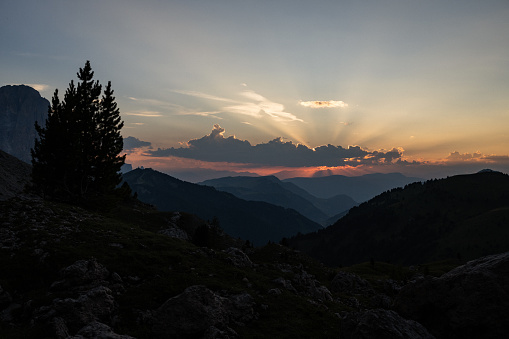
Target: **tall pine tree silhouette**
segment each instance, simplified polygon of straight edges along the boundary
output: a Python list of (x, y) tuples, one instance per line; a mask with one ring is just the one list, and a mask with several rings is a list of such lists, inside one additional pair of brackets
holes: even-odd
[(119, 172), (125, 160), (125, 155), (120, 156), (123, 146), (123, 141), (120, 131), (123, 126), (118, 108), (109, 82), (101, 98), (101, 91), (102, 87), (98, 81), (93, 80), (94, 73), (91, 68), (89, 60), (84, 68), (80, 68), (77, 74), (79, 81), (77, 87), (72, 80), (61, 102), (58, 96), (58, 90), (55, 91), (49, 111), (45, 126), (35, 125), (38, 137), (32, 150), (33, 178), (34, 186), (47, 196), (64, 200), (81, 200), (94, 195), (112, 192), (121, 180)]

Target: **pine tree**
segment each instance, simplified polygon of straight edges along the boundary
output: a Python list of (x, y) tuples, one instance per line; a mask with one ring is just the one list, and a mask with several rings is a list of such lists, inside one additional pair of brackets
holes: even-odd
[(116, 103), (111, 86), (111, 82), (108, 82), (101, 101), (101, 106), (98, 114), (96, 123), (97, 131), (100, 136), (97, 140), (101, 141), (96, 145), (98, 155), (95, 159), (95, 185), (98, 191), (107, 190), (111, 190), (121, 182), (120, 170), (125, 161), (125, 155), (118, 156), (123, 148), (123, 140), (120, 131), (124, 124), (121, 120), (120, 113)]
[(107, 193), (113, 191), (120, 181), (119, 171), (125, 160), (125, 155), (120, 156), (123, 146), (123, 140), (120, 134), (123, 123), (109, 81), (102, 98), (100, 98), (102, 86), (98, 82), (93, 80), (94, 73), (91, 68), (89, 60), (84, 68), (80, 68), (77, 74), (79, 81), (77, 86), (71, 81), (61, 103), (56, 89), (52, 101), (45, 127), (35, 124), (38, 135), (32, 154), (33, 171), (32, 176), (35, 187), (50, 197), (65, 200), (81, 200), (99, 193)]

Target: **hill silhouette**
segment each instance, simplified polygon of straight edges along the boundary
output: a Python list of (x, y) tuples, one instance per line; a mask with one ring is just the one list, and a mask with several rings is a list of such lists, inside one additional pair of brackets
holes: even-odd
[(317, 198), (301, 188), (290, 182), (284, 182), (273, 176), (252, 177), (240, 176), (234, 177), (226, 177), (204, 181), (199, 184), (215, 187), (215, 188), (221, 191), (228, 192), (242, 199), (253, 201), (264, 201), (275, 205), (294, 209), (308, 218), (324, 226), (330, 225), (329, 219), (341, 213), (344, 213), (357, 204), (354, 200), (345, 195), (338, 195), (329, 199)]
[(240, 199), (229, 193), (218, 191), (215, 188), (196, 184), (188, 183), (151, 169), (137, 169), (127, 173), (123, 177), (141, 201), (154, 205), (161, 211), (181, 211), (194, 214), (206, 220), (217, 218), (225, 232), (234, 237), (239, 237), (244, 240), (248, 240), (256, 245), (263, 245), (269, 241), (278, 242), (281, 238), (291, 236), (300, 232), (305, 233), (315, 231), (323, 227), (301, 215), (297, 211), (263, 202), (251, 201)]
[(318, 177), (299, 177), (286, 179), (282, 181), (295, 184), (315, 196), (321, 198), (330, 198), (339, 194), (344, 194), (359, 202), (364, 202), (385, 191), (397, 187), (401, 187), (407, 184), (422, 180), (423, 179), (412, 177), (407, 177), (400, 173), (389, 173), (387, 174), (376, 173), (350, 177), (341, 175), (334, 175)]
[(456, 258), (463, 261), (509, 250), (509, 176), (498, 172), (484, 172), (468, 175), (460, 175), (438, 180), (431, 180), (424, 183), (418, 182), (399, 188), (388, 191), (350, 210), (348, 214), (333, 225), (321, 231), (292, 238), (289, 242), (291, 246), (304, 251), (309, 254), (330, 265), (347, 265), (374, 260), (409, 265), (418, 264), (451, 258)]

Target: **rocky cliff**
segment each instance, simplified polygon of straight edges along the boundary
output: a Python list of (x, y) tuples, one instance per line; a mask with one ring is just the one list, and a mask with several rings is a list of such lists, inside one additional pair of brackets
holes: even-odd
[(44, 98), (40, 96), (39, 92), (29, 86), (21, 85), (0, 86), (0, 149), (10, 154), (15, 156), (25, 162), (30, 163), (31, 159), (30, 150), (33, 146), (36, 133), (34, 126), (35, 120), (44, 125), (50, 103)]

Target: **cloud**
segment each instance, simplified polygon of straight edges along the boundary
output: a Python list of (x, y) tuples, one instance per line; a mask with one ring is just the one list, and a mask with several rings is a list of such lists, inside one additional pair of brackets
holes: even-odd
[(238, 101), (230, 99), (217, 96), (211, 95), (197, 91), (174, 90), (173, 90), (173, 92), (187, 95), (202, 98), (216, 101), (229, 102), (238, 102)]
[(203, 111), (188, 111), (186, 112), (181, 112), (176, 115), (192, 115), (197, 116), (210, 117), (221, 120), (224, 118), (218, 116), (216, 115), (222, 112), (216, 111), (205, 112)]
[(496, 155), (492, 154), (488, 155), (482, 153), (478, 151), (473, 153), (460, 153), (457, 151), (450, 153), (446, 159), (448, 162), (459, 163), (482, 163), (487, 165), (492, 164), (509, 164), (509, 155)]
[(478, 151), (472, 154), (468, 153), (464, 153), (462, 154), (456, 151), (455, 152), (451, 152), (447, 158), (448, 161), (474, 161), (484, 159), (484, 156)]
[(369, 151), (357, 146), (351, 146), (344, 148), (340, 146), (328, 145), (319, 146), (313, 149), (301, 144), (296, 144), (291, 141), (286, 141), (279, 137), (265, 143), (253, 145), (248, 141), (238, 139), (234, 136), (225, 137), (225, 129), (216, 124), (210, 134), (198, 139), (194, 139), (187, 142), (187, 147), (160, 149), (148, 152), (151, 156), (158, 157), (174, 156), (211, 162), (226, 162), (252, 164), (257, 164), (261, 166), (279, 166), (296, 167), (327, 166), (331, 167), (342, 166), (376, 165), (393, 164), (402, 159), (403, 149), (399, 148), (394, 148), (388, 151), (383, 150)]
[(123, 150), (126, 151), (132, 151), (139, 148), (146, 147), (151, 147), (151, 142), (143, 141), (131, 136), (128, 137), (123, 139)]
[(216, 101), (230, 103), (230, 105), (221, 107), (221, 110), (229, 113), (245, 115), (257, 118), (262, 118), (267, 116), (279, 122), (292, 122), (290, 121), (305, 122), (292, 113), (283, 111), (285, 110), (284, 105), (272, 101), (259, 94), (254, 91), (246, 89), (239, 94), (249, 100), (236, 100), (217, 96), (195, 91), (174, 90), (174, 92), (191, 96)]
[(31, 87), (40, 92), (40, 91), (44, 91), (48, 89), (50, 86), (46, 84), (26, 84), (26, 85)]
[(507, 155), (487, 155), (482, 158), (486, 159), (488, 161), (495, 162), (501, 164), (509, 164), (509, 156)]
[(327, 101), (301, 101), (299, 102), (301, 106), (313, 108), (335, 108), (339, 107), (340, 108), (344, 108), (348, 107), (348, 104), (342, 101), (329, 100)]
[(161, 116), (163, 115), (158, 112), (146, 111), (142, 111), (144, 112), (135, 112), (123, 113), (126, 115), (132, 116), (149, 117), (163, 117)]
[(46, 84), (9, 84), (12, 85), (23, 85), (31, 87), (39, 92), (44, 91), (50, 88), (50, 86)]

